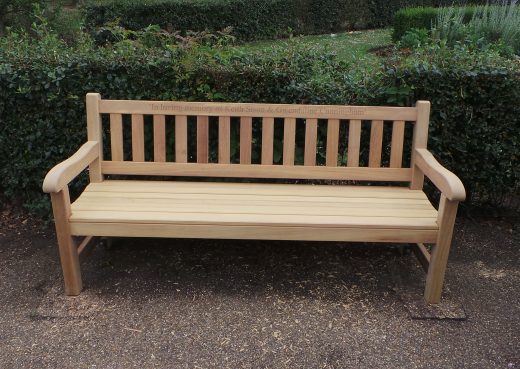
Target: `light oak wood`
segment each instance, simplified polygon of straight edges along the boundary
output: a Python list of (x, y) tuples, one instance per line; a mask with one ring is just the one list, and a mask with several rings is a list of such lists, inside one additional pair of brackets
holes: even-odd
[(393, 168), (401, 168), (402, 164), (403, 152), (404, 145), (405, 121), (393, 121), (392, 136), (391, 146), (390, 167)]
[(329, 119), (327, 129), (327, 135), (326, 158), (326, 166), (337, 166), (338, 160), (338, 151), (339, 139), (340, 121), (337, 119)]
[(144, 162), (144, 120), (142, 115), (137, 114), (133, 114), (131, 118), (132, 130), (132, 161), (137, 162)]
[(70, 199), (68, 189), (66, 186), (62, 191), (51, 193), (51, 199), (55, 222), (56, 233), (58, 241), (59, 251), (64, 279), (65, 295), (79, 295), (82, 289), (82, 285), (81, 274), (79, 264), (78, 252), (72, 237), (68, 220), (70, 217)]
[(426, 280), (426, 285), (424, 294), (425, 300), (429, 303), (435, 304), (440, 302), (445, 274), (451, 243), (458, 205), (458, 201), (451, 201), (442, 194), (439, 209), (438, 218), (439, 232), (437, 236), (436, 242), (432, 252)]
[[(419, 101), (414, 108), (252, 104), (101, 100), (99, 94), (87, 94), (88, 143), (71, 157), (51, 170), (44, 181), (43, 190), (51, 193), (61, 259), (67, 294), (78, 294), (81, 289), (78, 255), (91, 240), (91, 236), (222, 238), (232, 239), (302, 240), (418, 243), (416, 251), (428, 271), (425, 298), (430, 303), (439, 303), (458, 202), (465, 197), (464, 187), (457, 177), (439, 164), (426, 149), (430, 103)], [(398, 182), (410, 182), (410, 187), (317, 185), (252, 183), (160, 181), (145, 180), (121, 181), (103, 180), (103, 174), (122, 175), (295, 179), (311, 179)], [(316, 166), (316, 155), (318, 119), (328, 119), (326, 166)], [(90, 184), (71, 206), (67, 186), (86, 166), (90, 167)], [(262, 118), (262, 165), (252, 164), (252, 117)], [(274, 135), (274, 118), (284, 118), (283, 165), (273, 165)], [(153, 115), (154, 162), (145, 162), (143, 113)], [(209, 116), (215, 116), (219, 118), (218, 164), (209, 164)], [(240, 117), (240, 164), (230, 164), (231, 133), (230, 124), (231, 117)], [(187, 116), (197, 116), (197, 163), (188, 163), (188, 137)], [(175, 163), (166, 162), (166, 114), (175, 116)], [(110, 114), (112, 161), (103, 161), (101, 114)], [(122, 114), (132, 114), (132, 161), (124, 161)], [(340, 120), (349, 120), (347, 167), (338, 167)], [(297, 118), (306, 120), (304, 165), (295, 165)], [(414, 131), (411, 168), (403, 168), (404, 133), (406, 122), (414, 123)], [(370, 146), (368, 167), (360, 167), (362, 121), (371, 121)], [(424, 175), (428, 176), (442, 193), (439, 211), (435, 210), (422, 190)], [(393, 121), (390, 161), (390, 168), (382, 168), (384, 121)], [(72, 235), (88, 237), (76, 248)], [(423, 243), (436, 243), (430, 257)]]
[(101, 118), (99, 107), (101, 101), (101, 95), (97, 93), (87, 93), (86, 98), (87, 126), (88, 141), (94, 141), (99, 142), (97, 159), (90, 163), (89, 168), (89, 176), (90, 182), (100, 182), (104, 179), (101, 170), (101, 162), (103, 159), (103, 152), (102, 147), (103, 143), (102, 139)]
[(208, 163), (209, 159), (209, 121), (207, 116), (198, 116), (197, 119), (197, 163)]
[(319, 241), (384, 242), (434, 242), (437, 234), (436, 230), (420, 230), (400, 229), (397, 233), (396, 229), (382, 229), (372, 228), (368, 233), (366, 228), (330, 228), (326, 229), (310, 227), (249, 226), (211, 225), (190, 224), (192, 225), (125, 223), (72, 223), (71, 228), (74, 235), (94, 234), (110, 237), (145, 237), (186, 238), (243, 239), (274, 240)]
[[(283, 165), (210, 164), (188, 163), (162, 163), (140, 162), (142, 163), (104, 161), (102, 165), (103, 173), (108, 174), (133, 175), (189, 176), (251, 178), (275, 178), (298, 179), (326, 179), (349, 180), (398, 181), (406, 182), (411, 180), (411, 168), (369, 168), (359, 167), (355, 168), (341, 167), (321, 167), (291, 166), (290, 162)], [(286, 157), (286, 161), (291, 160)]]
[(64, 189), (70, 181), (71, 181), (81, 173), (87, 166), (99, 159), (99, 143), (94, 141), (88, 141), (73, 155), (64, 161), (52, 168), (45, 177), (42, 188), (45, 193), (56, 193)]
[(180, 115), (175, 117), (175, 161), (179, 163), (186, 163), (188, 155), (187, 132), (187, 116)]
[(372, 121), (371, 128), (370, 144), (369, 157), (369, 167), (376, 168), (381, 166), (382, 147), (384, 122), (382, 120)]
[(231, 145), (230, 128), (230, 117), (219, 117), (218, 149), (218, 162), (222, 164), (230, 164), (230, 149)]
[(91, 246), (96, 242), (98, 237), (90, 236), (86, 236), (77, 247), (77, 254), (80, 255), (87, 249)]
[(120, 193), (124, 192), (138, 194), (142, 192), (149, 193), (155, 193), (178, 194), (183, 197), (189, 194), (216, 194), (220, 195), (225, 194), (232, 196), (250, 195), (283, 197), (288, 196), (303, 196), (307, 199), (313, 196), (318, 196), (324, 200), (330, 198), (335, 201), (340, 198), (358, 198), (397, 199), (397, 201), (412, 200), (427, 200), (426, 196), (422, 190), (411, 190), (407, 187), (373, 186), (316, 185), (298, 184), (294, 185), (267, 183), (199, 182), (136, 180), (107, 180), (100, 183), (90, 184), (84, 189), (84, 194), (91, 192), (106, 192), (110, 197), (112, 192)]
[(264, 117), (262, 121), (262, 139), (261, 160), (262, 165), (272, 165), (273, 163), (274, 136), (274, 118), (270, 117)]
[(154, 162), (166, 162), (166, 134), (165, 115), (154, 115), (153, 120), (153, 124), (154, 132), (153, 130), (154, 140)]
[(412, 246), (412, 250), (414, 253), (419, 262), (425, 271), (427, 272), (429, 267), (430, 263), (431, 256), (425, 245), (422, 243), (417, 243), (416, 245)]
[(422, 189), (424, 182), (424, 173), (415, 165), (417, 149), (427, 149), (427, 144), (429, 124), (430, 108), (431, 105), (429, 101), (419, 101), (416, 103), (417, 113), (417, 121), (414, 127), (412, 147), (411, 164), (413, 171), (411, 186), (412, 189)]
[(241, 117), (240, 122), (240, 164), (251, 164), (252, 144), (252, 117)]
[(427, 176), (434, 184), (449, 200), (460, 201), (464, 201), (466, 196), (463, 184), (457, 176), (442, 166), (433, 156), (430, 152), (425, 149), (417, 149), (414, 151), (415, 155), (415, 164), (423, 174)]
[(111, 150), (111, 161), (123, 161), (124, 159), (123, 134), (122, 115), (120, 114), (110, 114), (110, 128)]
[(306, 120), (305, 142), (304, 155), (304, 166), (316, 166), (317, 137), (317, 119), (311, 118)]
[(284, 123), (283, 151), (283, 166), (293, 166), (295, 157), (295, 145), (296, 123), (296, 118), (285, 118)]
[(290, 118), (311, 118), (381, 120), (401, 120), (413, 122), (417, 120), (417, 109), (409, 107), (384, 107), (362, 106), (326, 105), (269, 104), (239, 103), (205, 102), (146, 101), (122, 100), (100, 100), (100, 113), (153, 114), (207, 116), (255, 117)]
[(348, 148), (347, 156), (348, 154), (347, 163), (348, 167), (358, 167), (359, 165), (360, 148), (361, 132), (361, 120), (350, 120), (349, 125)]

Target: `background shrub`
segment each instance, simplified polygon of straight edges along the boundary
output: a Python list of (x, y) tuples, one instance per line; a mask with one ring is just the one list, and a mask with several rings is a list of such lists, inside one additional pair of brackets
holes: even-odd
[[(293, 34), (319, 34), (356, 29), (377, 28), (391, 25), (395, 11), (405, 6), (430, 5), (438, 6), (453, 4), (452, 0), (273, 0), (150, 0), (143, 2), (128, 0), (90, 0), (84, 7), (87, 27), (92, 30), (118, 18), (122, 27), (134, 30), (142, 29), (155, 23), (162, 28), (185, 32), (189, 30), (215, 32), (230, 26), (234, 28), (234, 35), (240, 40), (248, 40), (267, 39), (287, 36)], [(484, 2), (484, 0), (473, 0), (473, 2)]]
[[(420, 29), (431, 30), (436, 23), (438, 18), (442, 11), (442, 8), (428, 7), (411, 7), (398, 10), (395, 14), (393, 21), (393, 29), (392, 37), (393, 41), (398, 41), (409, 31), (413, 29)], [(472, 17), (475, 11), (475, 6), (468, 6), (457, 8), (457, 14), (462, 17), (463, 21), (468, 22)]]
[(435, 44), (415, 51), (405, 58), (390, 59), (387, 65), (368, 70), (361, 66), (338, 61), (333, 54), (298, 45), (249, 53), (227, 48), (212, 48), (196, 44), (149, 47), (140, 40), (123, 40), (107, 48), (94, 48), (88, 39), (74, 49), (65, 46), (52, 35), (47, 35), (39, 42), (16, 35), (0, 41), (0, 190), (11, 200), (19, 200), (32, 209), (48, 213), (49, 200), (41, 191), (41, 184), (46, 173), (52, 166), (69, 156), (86, 140), (85, 93), (100, 92), (104, 98), (284, 103), (386, 105), (411, 105), (418, 99), (432, 100), (432, 114), (429, 147), (446, 166), (460, 175), (468, 191), (468, 204), (476, 205), (488, 201), (500, 202), (520, 192), (520, 104), (520, 62), (502, 57), (491, 50), (479, 52), (465, 48), (447, 48)]

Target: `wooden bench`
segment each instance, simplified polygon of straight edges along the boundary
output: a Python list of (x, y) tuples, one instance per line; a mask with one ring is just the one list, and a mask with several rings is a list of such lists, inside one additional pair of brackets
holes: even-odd
[[(66, 294), (78, 295), (82, 288), (78, 255), (94, 236), (119, 237), (164, 237), (242, 239), (345, 241), (413, 243), (427, 271), (425, 298), (429, 303), (439, 303), (458, 205), (465, 197), (464, 187), (457, 177), (439, 164), (427, 150), (430, 102), (420, 100), (415, 107), (375, 107), (142, 101), (102, 100), (99, 94), (89, 93), (87, 97), (87, 118), (88, 140), (73, 156), (53, 168), (44, 179), (43, 190), (51, 195)], [(70, 202), (68, 183), (87, 167), (89, 171), (90, 183), (74, 204)], [(426, 175), (441, 192), (439, 211), (434, 208), (422, 190)], [(272, 179), (351, 181), (349, 185), (277, 184)], [(212, 181), (149, 180), (154, 176), (171, 177), (214, 177)], [(227, 178), (271, 179), (271, 183), (248, 183), (214, 179)], [(107, 180), (107, 176), (145, 176), (146, 180)], [(339, 148), (347, 154), (345, 162), (338, 161)], [(238, 141), (240, 154), (232, 155), (231, 149)], [(109, 146), (104, 151), (103, 132), (109, 137)], [(318, 127), (326, 136), (326, 143), (319, 141)], [(212, 157), (211, 142), (216, 145), (218, 156)], [(258, 143), (253, 151), (253, 131)], [(431, 254), (425, 244), (434, 244)], [(79, 236), (84, 237), (82, 242), (75, 242)], [(282, 140), (273, 140), (277, 133)], [(375, 181), (386, 184), (373, 186)]]

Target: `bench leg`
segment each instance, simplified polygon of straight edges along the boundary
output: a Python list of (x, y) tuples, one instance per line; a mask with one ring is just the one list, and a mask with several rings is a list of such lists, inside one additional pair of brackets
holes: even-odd
[(458, 201), (451, 201), (442, 196), (439, 208), (438, 217), (439, 232), (437, 237), (436, 244), (432, 251), (431, 258), (427, 274), (426, 285), (424, 295), (425, 300), (429, 303), (435, 304), (440, 302), (445, 274), (451, 243), (458, 205)]
[(67, 188), (57, 193), (52, 193), (51, 196), (53, 210), (61, 264), (63, 272), (65, 289), (65, 294), (74, 296), (79, 294), (82, 289), (82, 285), (81, 274), (79, 264), (79, 255), (74, 241), (71, 235), (68, 220), (70, 216), (70, 201), (68, 189)]

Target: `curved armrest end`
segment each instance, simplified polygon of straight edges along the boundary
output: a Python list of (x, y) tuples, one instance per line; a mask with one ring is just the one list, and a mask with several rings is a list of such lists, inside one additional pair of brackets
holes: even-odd
[(99, 157), (99, 143), (96, 141), (87, 141), (79, 150), (66, 160), (58, 164), (49, 171), (43, 182), (42, 188), (44, 193), (56, 193), (60, 191), (73, 179), (91, 163)]
[(456, 201), (464, 201), (466, 197), (466, 192), (462, 182), (456, 175), (441, 165), (427, 149), (416, 149), (416, 159), (415, 163), (423, 172), (435, 185), (449, 200)]

